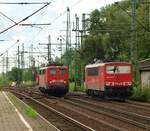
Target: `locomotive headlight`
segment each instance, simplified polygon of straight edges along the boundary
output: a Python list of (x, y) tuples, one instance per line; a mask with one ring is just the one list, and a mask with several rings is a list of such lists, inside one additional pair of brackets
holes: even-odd
[(110, 86), (110, 82), (106, 82), (106, 86)]
[(116, 84), (113, 82), (111, 82), (111, 86), (114, 86)]
[(64, 85), (65, 84), (68, 82), (64, 81)]
[(52, 82), (53, 81), (49, 81), (50, 85)]

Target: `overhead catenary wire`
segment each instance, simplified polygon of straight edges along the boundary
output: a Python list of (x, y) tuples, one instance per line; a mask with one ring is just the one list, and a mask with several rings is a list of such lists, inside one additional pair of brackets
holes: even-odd
[(16, 24), (16, 22), (6, 15), (0, 11), (1, 16), (2, 15), (11, 21)]
[[(62, 16), (67, 13), (67, 10), (64, 11), (57, 16), (57, 17), (53, 19), (51, 23), (53, 23)], [(72, 8), (79, 4), (82, 0), (78, 0), (78, 1), (69, 7), (70, 8)]]
[[(28, 23), (26, 24), (17, 24), (20, 26), (27, 26), (40, 25), (51, 25), (51, 23), (35, 23), (37, 24), (31, 23), (30, 24)], [(6, 15), (0, 11), (1, 16), (2, 15), (11, 21), (16, 24), (18, 22), (16, 22)]]
[[(58, 19), (62, 16), (68, 12), (66, 10), (64, 11), (57, 16), (50, 22), (51, 24), (51, 25)], [(79, 4), (82, 0), (78, 0), (77, 2), (70, 6), (70, 8), (73, 8)], [(46, 27), (42, 27), (44, 28), (40, 31), (39, 32), (40, 32)], [(39, 34), (40, 33), (38, 33), (38, 34)]]
[[(56, 20), (57, 20), (67, 12), (66, 10), (64, 11), (54, 18), (50, 23), (52, 26), (54, 24)], [(73, 8), (79, 4), (82, 0), (79, 0), (72, 5), (69, 7)], [(35, 36), (41, 35), (40, 34), (44, 29), (46, 26), (46, 24), (43, 28), (42, 26), (42, 29), (37, 32)], [(31, 42), (31, 44), (34, 38), (35, 40), (35, 37), (33, 37), (31, 41), (30, 39), (28, 43)], [(53, 0), (53, 2), (54, 2), (54, 1)], [(56, 30), (56, 29), (55, 28), (55, 30)]]
[(51, 23), (41, 23), (37, 24), (39, 23), (33, 24), (35, 23), (31, 24), (33, 23), (29, 24), (18, 24), (22, 26), (27, 26), (40, 25), (51, 25)]
[[(25, 42), (26, 43), (33, 43), (33, 41), (34, 41), (36, 37), (34, 37), (38, 35), (40, 31), (37, 31), (39, 32), (35, 34), (37, 35), (33, 35), (35, 36)], [(42, 19), (44, 15), (43, 14), (45, 13), (45, 9), (44, 12), (43, 10), (35, 21), (38, 21), (39, 18)], [(38, 28), (42, 30), (44, 28), (42, 27), (31, 25), (30, 27)], [(33, 34), (33, 29), (29, 32), (32, 34)], [(34, 21), (33, 24), (35, 23)]]
[[(59, 17), (54, 20), (54, 21), (52, 19), (53, 22), (56, 21), (57, 19), (66, 13), (66, 11), (65, 11), (58, 16), (55, 17)], [(69, 7), (71, 7), (71, 8), (77, 5), (81, 0), (78, 0), (76, 3)], [(17, 21), (16, 24), (17, 26), (22, 25), (26, 25), (22, 23), (20, 24), (19, 25)], [(6, 2), (1, 4), (7, 4)], [(12, 4), (13, 4), (17, 4), (18, 3), (12, 3)], [(38, 32), (38, 36), (39, 34), (39, 33), (41, 30)], [(18, 4), (22, 4), (23, 3), (19, 3)], [(50, 24), (51, 24), (51, 23), (47, 23)], [(53, 24), (55, 23), (52, 23), (52, 25)], [(1, 31), (0, 34), (2, 33)], [(7, 3), (10, 4), (10, 3)], [(28, 25), (29, 25), (29, 24), (28, 23)], [(33, 25), (34, 25), (34, 24), (33, 23)], [(33, 40), (33, 39), (32, 38), (32, 40)]]
[(0, 32), (0, 34), (1, 34), (12, 28), (17, 25), (18, 25), (24, 21), (25, 21), (38, 12), (50, 4), (48, 2), (47, 4), (43, 6), (39, 9), (34, 12), (30, 15), (29, 15), (20, 21), (9, 27)]
[[(143, 25), (136, 17), (135, 19), (137, 22), (145, 31), (150, 32), (150, 30)], [(126, 9), (119, 5), (119, 2), (115, 2), (116, 5), (121, 9), (128, 15), (131, 17), (132, 17), (130, 13), (126, 11)]]
[(5, 53), (15, 45), (20, 41), (18, 39), (16, 42), (5, 51), (2, 53), (0, 55), (1, 56)]
[[(21, 26), (16, 22), (14, 21), (10, 18), (9, 21), (11, 19), (11, 20), (14, 24), (17, 23), (17, 26)], [(6, 50), (6, 51), (1, 54), (0, 55), (2, 55), (6, 54), (6, 53), (9, 49)], [(7, 16), (3, 13), (4, 18), (5, 17)], [(14, 43), (14, 45), (9, 48), (11, 48), (15, 45)], [(5, 22), (1, 23), (4, 24), (4, 23)], [(46, 22), (47, 26), (49, 23), (47, 24)], [(8, 20), (8, 15), (7, 18)], [(33, 24), (32, 26), (34, 26)], [(40, 8), (40, 7), (39, 6), (39, 8)], [(32, 13), (32, 12), (31, 11), (31, 13)], [(1, 14), (2, 14), (2, 13), (1, 12)], [(4, 15), (5, 15), (6, 16), (4, 16)], [(40, 16), (40, 18), (41, 18), (41, 17)], [(9, 34), (8, 33), (8, 35), (9, 35)]]
[(23, 5), (36, 4), (50, 4), (50, 2), (0, 2), (0, 4), (16, 4)]

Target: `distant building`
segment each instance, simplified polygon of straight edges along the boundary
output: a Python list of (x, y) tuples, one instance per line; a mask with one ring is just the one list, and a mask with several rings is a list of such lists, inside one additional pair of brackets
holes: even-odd
[(140, 61), (140, 65), (139, 65), (141, 77), (141, 81), (142, 87), (149, 87), (150, 89), (150, 58)]

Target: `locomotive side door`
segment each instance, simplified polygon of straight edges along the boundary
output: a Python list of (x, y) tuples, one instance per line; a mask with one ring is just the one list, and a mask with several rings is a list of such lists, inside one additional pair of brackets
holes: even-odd
[(91, 68), (86, 68), (86, 79), (85, 77), (86, 81), (86, 86), (88, 89), (95, 90), (99, 90), (99, 67), (89, 67)]
[(39, 78), (39, 87), (45, 87), (45, 69), (41, 69), (40, 71)]
[(99, 69), (99, 83), (100, 91), (104, 91), (104, 66), (100, 66)]

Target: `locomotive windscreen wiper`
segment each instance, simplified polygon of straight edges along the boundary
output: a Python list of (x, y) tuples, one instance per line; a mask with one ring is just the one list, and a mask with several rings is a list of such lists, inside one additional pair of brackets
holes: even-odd
[(113, 66), (113, 68), (108, 70), (109, 71), (113, 71), (114, 73), (118, 72), (118, 66)]

